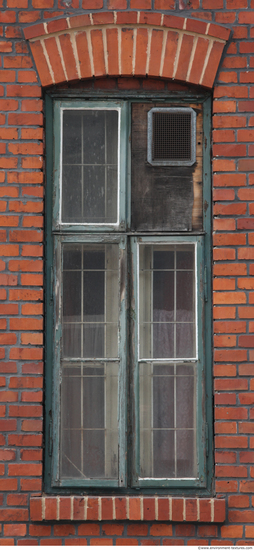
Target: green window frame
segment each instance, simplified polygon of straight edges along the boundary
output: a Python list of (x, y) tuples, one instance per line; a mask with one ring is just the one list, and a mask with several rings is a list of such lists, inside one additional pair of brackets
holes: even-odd
[[(189, 95), (171, 96), (144, 94), (141, 98), (109, 95), (105, 98), (102, 94), (96, 97), (82, 92), (82, 97), (53, 92), (46, 95), (46, 176), (46, 340), (45, 352), (46, 368), (46, 388), (45, 406), (46, 416), (45, 439), (45, 491), (56, 494), (60, 491), (90, 491), (96, 494), (111, 490), (130, 494), (140, 489), (145, 494), (156, 491), (192, 494), (194, 489), (199, 494), (210, 494), (213, 474), (212, 430), (211, 326), (211, 264), (210, 129), (211, 103), (208, 95), (193, 96)], [(118, 477), (95, 475), (87, 478), (83, 473), (79, 478), (61, 474), (61, 455), (64, 436), (60, 436), (61, 412), (61, 402), (63, 390), (63, 364), (70, 358), (65, 359), (62, 347), (64, 326), (63, 308), (64, 286), (64, 253), (72, 248), (78, 251), (114, 248), (117, 252), (119, 320), (118, 325), (118, 339), (119, 347), (117, 357), (96, 357), (97, 367), (110, 362), (119, 365), (118, 376), (117, 417), (118, 429), (117, 441), (118, 457)], [(137, 231), (131, 228), (131, 109), (133, 104), (149, 102), (152, 108), (157, 102), (189, 108), (197, 102), (203, 107), (202, 183), (203, 193), (202, 198), (203, 228), (188, 232), (159, 230)], [(117, 133), (118, 137), (117, 156), (117, 216), (113, 222), (74, 222), (70, 219), (64, 220), (61, 205), (63, 193), (62, 189), (63, 113), (71, 111), (98, 111), (114, 111), (118, 113)], [(176, 264), (177, 253), (187, 247), (194, 251), (195, 262), (194, 275), (194, 310), (196, 332), (193, 356), (185, 355), (186, 359), (179, 357), (180, 351), (169, 357), (140, 357), (140, 300), (146, 300), (139, 292), (139, 252), (142, 247), (165, 251), (174, 254), (175, 267), (168, 270), (176, 279), (178, 275)], [(194, 419), (196, 430), (195, 473), (191, 475), (154, 476), (143, 472), (151, 466), (146, 466), (139, 448), (144, 449), (144, 436), (140, 426), (140, 406), (141, 392), (141, 366), (149, 365), (150, 373), (155, 373), (153, 365), (157, 363), (174, 365), (174, 374), (160, 379), (173, 388), (175, 401), (178, 389), (177, 365), (187, 363), (195, 372), (195, 396)], [(91, 364), (92, 358), (83, 356), (75, 351), (76, 357), (70, 360), (82, 370)], [(175, 469), (177, 462), (176, 442), (179, 432), (175, 420), (171, 430), (175, 444), (174, 451)], [(104, 365), (104, 398), (109, 402), (113, 394), (105, 398), (105, 388), (108, 384)], [(174, 320), (174, 335), (181, 325)], [(151, 437), (158, 437), (151, 425)], [(159, 376), (151, 375), (151, 380), (159, 381)], [(150, 323), (150, 332), (157, 329)], [(66, 383), (71, 387), (71, 379)], [(85, 272), (82, 266), (82, 278)]]

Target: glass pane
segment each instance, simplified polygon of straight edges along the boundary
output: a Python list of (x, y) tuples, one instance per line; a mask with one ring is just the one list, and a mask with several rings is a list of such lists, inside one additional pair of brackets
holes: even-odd
[(194, 409), (195, 403), (194, 380), (194, 375), (193, 368), (189, 369), (193, 371), (187, 375), (180, 375), (177, 367), (176, 388), (176, 428), (194, 428)]
[(139, 261), (140, 268), (139, 279), (139, 347), (140, 358), (190, 358), (195, 357), (196, 351), (195, 341), (196, 337), (195, 312), (195, 276), (194, 267), (195, 249), (194, 245), (149, 245), (139, 245), (140, 256)]
[(197, 475), (196, 443), (195, 432), (194, 430), (178, 430), (176, 433), (176, 438), (177, 472), (177, 477), (181, 478), (192, 477), (196, 477)]
[(62, 172), (62, 218), (63, 222), (68, 223), (73, 223), (80, 222), (82, 218), (82, 208), (81, 201), (82, 197), (81, 174), (81, 166), (69, 165), (67, 166), (63, 165)]
[(63, 362), (61, 376), (62, 380), (61, 387), (61, 477), (66, 478), (70, 477), (77, 478), (107, 478), (114, 479), (118, 477), (118, 363), (94, 363), (90, 362), (75, 364)]
[(63, 165), (67, 164), (76, 165), (81, 163), (81, 138), (82, 134), (81, 130), (82, 124), (82, 117), (80, 111), (70, 110), (65, 110), (63, 114), (63, 150), (62, 154), (63, 158)]
[(140, 384), (139, 392), (140, 396), (140, 465), (142, 477), (172, 477), (174, 474), (174, 401), (174, 365), (160, 365), (149, 363), (141, 363), (139, 380)]
[(153, 375), (153, 422), (154, 428), (174, 428), (174, 410), (173, 406), (174, 400), (174, 378), (171, 376)]
[(118, 356), (118, 323), (119, 295), (117, 290), (119, 286), (119, 252), (117, 244), (107, 244), (103, 245), (93, 244), (63, 244), (63, 290), (62, 299), (63, 303), (62, 334), (62, 351), (64, 357), (73, 358), (109, 358)]
[(174, 453), (175, 455), (174, 446), (175, 446), (174, 439), (174, 431), (170, 430), (156, 430), (154, 433), (153, 443), (154, 457), (154, 472), (153, 477), (158, 478), (170, 478), (174, 477)]
[(139, 369), (140, 429), (140, 477), (167, 478), (196, 477), (196, 406), (195, 373), (196, 367), (192, 365), (166, 364), (151, 363), (140, 363)]
[(62, 222), (67, 223), (116, 223), (118, 208), (118, 111), (114, 110), (84, 109), (63, 111), (63, 137), (62, 160)]

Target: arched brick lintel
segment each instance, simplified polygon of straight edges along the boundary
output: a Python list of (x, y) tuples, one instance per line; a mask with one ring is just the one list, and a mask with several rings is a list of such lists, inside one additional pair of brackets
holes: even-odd
[(56, 20), (26, 28), (24, 34), (29, 41), (42, 86), (50, 86), (56, 84), (94, 77), (117, 76), (150, 76), (154, 78), (174, 79), (191, 84), (212, 88), (225, 44), (229, 37), (230, 31), (226, 27), (198, 20), (154, 13), (136, 12), (106, 12), (94, 14), (85, 14)]

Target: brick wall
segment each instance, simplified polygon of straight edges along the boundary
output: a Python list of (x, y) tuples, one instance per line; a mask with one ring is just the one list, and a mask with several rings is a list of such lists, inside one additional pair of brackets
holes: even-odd
[[(0, 0), (0, 242), (0, 315), (0, 512), (1, 544), (161, 544), (234, 545), (253, 544), (254, 536), (254, 407), (254, 217), (254, 147), (253, 143), (254, 129), (254, 42), (254, 0), (107, 0)], [(92, 11), (103, 12), (107, 10), (160, 12), (226, 25), (233, 31), (223, 56), (214, 89), (213, 115), (214, 281), (214, 380), (215, 488), (217, 496), (226, 497), (226, 520), (223, 525), (190, 523), (113, 521), (56, 523), (30, 521), (30, 495), (39, 495), (42, 489), (43, 416), (43, 190), (43, 106), (41, 85), (28, 44), (24, 39), (22, 29), (28, 25)], [(80, 86), (159, 89), (166, 85), (171, 89), (184, 89), (182, 84), (145, 79), (120, 78), (86, 82)]]

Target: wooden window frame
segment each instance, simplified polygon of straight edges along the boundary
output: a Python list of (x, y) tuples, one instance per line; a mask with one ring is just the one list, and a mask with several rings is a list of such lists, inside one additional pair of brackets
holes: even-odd
[[(157, 480), (143, 480), (139, 478), (137, 443), (129, 459), (125, 459), (127, 446), (132, 438), (131, 434), (125, 437), (128, 430), (127, 421), (128, 413), (132, 418), (133, 426), (137, 425), (137, 392), (133, 403), (127, 409), (126, 360), (126, 350), (122, 355), (122, 371), (121, 400), (126, 396), (121, 421), (121, 443), (119, 481), (96, 480), (87, 484), (75, 481), (64, 483), (58, 481), (57, 455), (55, 451), (57, 440), (57, 429), (59, 405), (59, 396), (55, 390), (59, 385), (59, 378), (55, 366), (59, 361), (59, 348), (53, 344), (52, 336), (54, 327), (54, 287), (57, 277), (57, 269), (51, 270), (54, 263), (54, 242), (102, 242), (120, 242), (126, 253), (126, 241), (121, 234), (130, 224), (130, 142), (129, 137), (131, 125), (130, 103), (138, 101), (150, 101), (163, 100), (169, 103), (179, 103), (179, 95), (142, 93), (142, 97), (137, 98), (131, 93), (94, 94), (82, 92), (82, 99), (75, 91), (46, 93), (46, 150), (47, 160), (46, 173), (47, 177), (46, 190), (46, 341), (45, 353), (46, 369), (45, 424), (45, 492), (56, 494), (72, 490), (73, 494), (87, 489), (94, 494), (117, 489), (119, 494), (135, 494), (138, 488), (145, 495), (157, 490), (162, 493), (178, 494), (184, 490), (186, 495), (196, 492), (201, 496), (211, 494), (213, 470), (212, 422), (211, 331), (211, 229), (210, 142), (211, 101), (208, 94), (180, 94), (180, 100), (185, 106), (194, 101), (203, 102), (203, 125), (205, 138), (203, 145), (203, 211), (204, 215), (203, 232), (196, 232), (186, 235), (173, 233), (159, 238), (168, 242), (195, 242), (203, 260), (202, 269), (199, 273), (203, 307), (199, 311), (203, 330), (206, 334), (204, 349), (206, 376), (201, 368), (200, 375), (204, 382), (203, 397), (199, 399), (200, 405), (197, 417), (202, 424), (199, 451), (199, 479), (191, 480), (181, 479)], [(117, 106), (121, 105), (122, 113), (120, 134), (121, 138), (120, 214), (118, 226), (77, 226), (65, 225), (64, 230), (59, 223), (59, 173), (56, 169), (59, 165), (60, 123), (60, 106), (80, 105), (89, 101), (89, 108), (94, 108), (98, 105)], [(127, 384), (137, 381), (137, 368), (135, 368), (133, 381), (127, 372)], [(135, 266), (135, 243), (130, 255)], [(133, 300), (138, 299), (134, 288)], [(127, 276), (124, 281), (126, 293)], [(126, 262), (129, 254), (125, 253)], [(52, 225), (52, 211), (54, 220)]]

